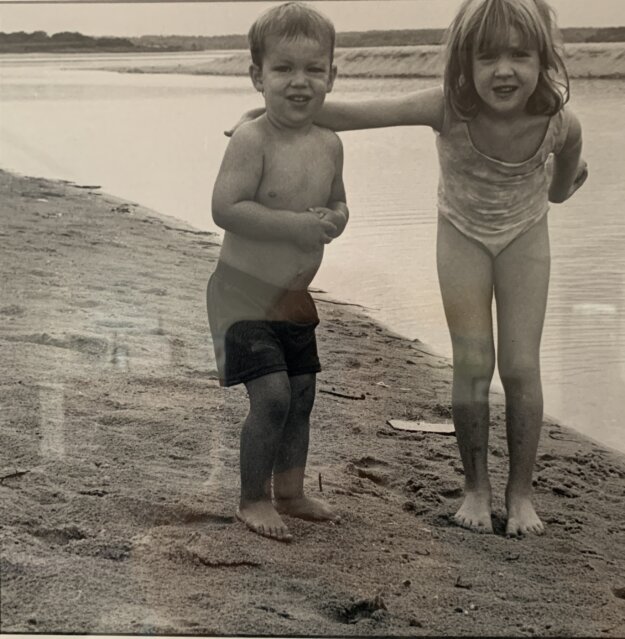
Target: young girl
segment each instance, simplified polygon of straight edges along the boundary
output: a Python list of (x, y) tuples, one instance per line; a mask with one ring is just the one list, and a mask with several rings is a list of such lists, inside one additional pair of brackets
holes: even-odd
[(555, 43), (555, 26), (550, 8), (543, 0), (464, 0), (447, 33), (444, 86), (402, 96), (349, 103), (327, 102), (315, 121), (335, 131), (406, 125), (427, 125), (436, 132), (439, 161), (437, 265), (442, 299), (453, 346), (453, 418), (465, 475), (465, 497), (454, 519), (460, 526), (491, 533), (491, 489), (487, 466), (489, 419), (488, 392), (496, 363), (491, 309), (494, 294), (497, 314), (497, 362), (505, 393), (510, 472), (506, 491), (507, 535), (544, 532), (532, 502), (532, 478), (543, 414), (539, 351), (549, 282), (550, 254), (546, 214), (550, 202), (564, 202), (584, 181), (588, 172), (581, 156), (581, 128), (577, 119), (565, 105), (568, 98), (568, 77)]

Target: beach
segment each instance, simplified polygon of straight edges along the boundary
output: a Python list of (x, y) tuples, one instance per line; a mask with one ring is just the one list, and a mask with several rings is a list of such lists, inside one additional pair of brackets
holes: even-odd
[(205, 286), (218, 258), (218, 236), (101, 192), (97, 184), (80, 185), (0, 172), (0, 231), (3, 241), (0, 345), (3, 353), (0, 492), (2, 509), (1, 632), (8, 633), (342, 636), (574, 636), (619, 637), (625, 635), (625, 458), (548, 419), (544, 425), (535, 474), (536, 509), (548, 528), (545, 536), (511, 540), (504, 536), (503, 492), (508, 469), (502, 396), (493, 395), (489, 457), (495, 500), (495, 535), (479, 535), (454, 526), (451, 519), (462, 497), (462, 471), (454, 436), (393, 430), (388, 419), (450, 423), (451, 364), (419, 341), (401, 338), (350, 305), (313, 288), (321, 319), (318, 338), (323, 370), (319, 376), (306, 481), (307, 492), (330, 501), (342, 518), (338, 525), (286, 520), (295, 540), (288, 545), (254, 535), (233, 517), (238, 498), (238, 436), (247, 405), (244, 390), (219, 387), (206, 317)]

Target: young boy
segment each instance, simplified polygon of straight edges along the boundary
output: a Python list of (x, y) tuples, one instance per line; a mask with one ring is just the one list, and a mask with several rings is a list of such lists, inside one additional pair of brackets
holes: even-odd
[(213, 190), (213, 221), (225, 231), (219, 262), (209, 282), (207, 296), (209, 319), (222, 386), (245, 383), (251, 408), (242, 428), (240, 443), (241, 496), (237, 517), (256, 533), (287, 542), (292, 538), (279, 513), (311, 520), (338, 520), (334, 512), (324, 502), (304, 496), (303, 485), (309, 438), (309, 419), (315, 396), (316, 373), (320, 371), (314, 330), (319, 321), (314, 303), (307, 289), (320, 266), (325, 245), (343, 232), (349, 217), (342, 176), (343, 151), (337, 135), (312, 123), (332, 87), (337, 72), (333, 64), (335, 32), (329, 20), (305, 4), (291, 1), (266, 11), (252, 26), (248, 35), (252, 57), (250, 74), (254, 87), (264, 95), (266, 114), (240, 127), (230, 140)]

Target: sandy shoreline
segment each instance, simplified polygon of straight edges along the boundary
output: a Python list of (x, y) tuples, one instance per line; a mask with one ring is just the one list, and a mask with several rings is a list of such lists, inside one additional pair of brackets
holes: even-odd
[[(417, 46), (395, 46), (365, 47), (336, 49), (335, 60), (340, 77), (367, 77), (372, 78), (391, 77), (396, 78), (441, 77), (443, 70), (442, 48), (435, 45), (421, 45)], [(566, 45), (564, 52), (564, 60), (570, 78), (599, 78), (614, 79), (625, 78), (625, 43), (575, 43)], [(170, 65), (160, 64), (141, 64), (121, 68), (116, 67), (109, 70), (139, 73), (177, 73), (201, 75), (220, 75), (247, 76), (250, 62), (249, 51), (238, 51), (197, 63), (182, 62)]]
[(216, 380), (204, 306), (205, 285), (219, 255), (217, 238), (90, 188), (36, 178), (19, 177), (0, 171), (2, 259), (1, 343), (2, 466), (0, 470), (1, 519), (1, 632), (220, 635), (229, 634), (355, 636), (625, 636), (625, 458), (555, 423), (545, 422), (535, 477), (538, 512), (549, 527), (545, 537), (510, 540), (503, 537), (503, 488), (508, 465), (501, 403), (492, 412), (490, 457), (495, 496), (495, 536), (478, 536), (449, 524), (461, 495), (462, 476), (454, 437), (396, 432), (386, 424), (389, 418), (449, 422), (451, 366), (420, 343), (399, 338), (350, 307), (316, 293), (321, 320), (319, 346), (323, 365), (314, 415), (307, 488), (313, 495), (321, 491), (344, 517), (337, 527), (288, 520), (296, 540), (288, 546), (257, 537), (232, 518), (238, 491), (238, 425), (246, 410), (242, 389), (221, 390)]

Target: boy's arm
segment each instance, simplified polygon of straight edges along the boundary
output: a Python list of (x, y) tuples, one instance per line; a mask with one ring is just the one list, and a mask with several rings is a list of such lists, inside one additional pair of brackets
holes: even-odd
[(312, 250), (322, 243), (327, 243), (331, 241), (334, 228), (332, 224), (306, 212), (272, 209), (255, 201), (256, 193), (263, 175), (263, 162), (262, 139), (250, 126), (244, 126), (235, 133), (228, 145), (213, 189), (212, 206), (213, 220), (218, 226), (231, 233), (259, 240), (277, 240), (293, 242), (308, 250)]
[[(315, 124), (336, 131), (364, 129), (397, 126), (422, 125), (429, 126), (438, 131), (442, 129), (444, 114), (444, 97), (442, 87), (431, 88), (387, 98), (378, 98), (370, 100), (344, 102), (326, 101), (315, 118)], [(243, 123), (256, 118), (264, 112), (260, 107), (246, 112), (241, 119), (226, 135), (231, 135)]]
[(560, 151), (554, 155), (553, 170), (549, 191), (549, 201), (555, 203), (561, 203), (568, 199), (584, 182), (588, 173), (585, 161), (581, 158), (582, 144), (582, 133), (579, 121), (572, 112), (568, 113), (570, 119), (567, 137)]
[(336, 146), (336, 168), (334, 177), (328, 202), (326, 207), (313, 207), (311, 210), (319, 216), (322, 220), (330, 222), (335, 228), (331, 234), (334, 239), (342, 234), (347, 224), (349, 217), (349, 210), (346, 203), (346, 196), (343, 178), (343, 147), (340, 139), (336, 135), (332, 134), (334, 138)]

